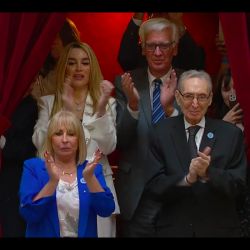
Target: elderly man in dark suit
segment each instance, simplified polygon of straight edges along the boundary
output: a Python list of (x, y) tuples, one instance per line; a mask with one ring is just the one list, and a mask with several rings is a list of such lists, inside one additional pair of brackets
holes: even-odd
[[(236, 126), (225, 121), (212, 119), (205, 116), (208, 108), (212, 101), (212, 85), (210, 77), (205, 71), (190, 70), (183, 73), (180, 77), (175, 95), (177, 101), (181, 108), (183, 115), (169, 118), (158, 123), (150, 132), (150, 149), (146, 163), (153, 168), (162, 169), (145, 185), (148, 198), (160, 203), (162, 207), (156, 222), (156, 235), (160, 237), (240, 237), (240, 225), (236, 210), (236, 197), (244, 190), (247, 164), (242, 130)], [(188, 143), (192, 128), (197, 128), (193, 146), (197, 148), (191, 156), (191, 149)]]
[[(146, 158), (147, 150), (149, 146), (148, 135), (149, 128), (160, 119), (178, 114), (178, 110), (174, 107), (174, 97), (179, 71), (172, 68), (172, 59), (177, 53), (177, 47), (179, 39), (178, 33), (176, 25), (164, 18), (152, 18), (142, 24), (139, 32), (142, 43), (141, 44), (148, 63), (148, 67), (137, 69), (116, 78), (115, 85), (116, 89), (117, 109), (117, 147), (120, 153), (120, 158), (117, 175), (115, 181), (121, 213), (119, 227), (121, 228), (120, 236), (125, 237), (146, 237), (155, 236), (155, 216), (159, 209), (158, 204), (148, 203), (146, 197), (144, 190), (145, 184), (157, 171), (157, 169), (150, 169), (142, 165), (142, 161)], [(160, 101), (157, 105), (157, 94), (155, 95), (157, 87), (157, 83), (162, 82), (160, 89)], [(158, 114), (157, 108), (162, 109), (162, 115)]]

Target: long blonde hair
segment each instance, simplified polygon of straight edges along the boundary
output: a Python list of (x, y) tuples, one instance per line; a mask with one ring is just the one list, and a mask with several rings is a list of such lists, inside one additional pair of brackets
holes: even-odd
[(103, 79), (103, 76), (96, 56), (93, 50), (88, 44), (80, 42), (74, 42), (67, 45), (62, 52), (59, 59), (56, 69), (56, 84), (57, 88), (56, 89), (55, 98), (52, 110), (50, 117), (51, 117), (63, 108), (62, 96), (64, 83), (66, 74), (66, 69), (69, 55), (70, 51), (74, 48), (79, 48), (83, 50), (88, 56), (90, 63), (90, 73), (88, 87), (89, 93), (92, 99), (93, 103), (93, 113), (92, 115), (96, 112), (97, 108), (98, 100), (101, 94), (100, 89), (100, 84)]

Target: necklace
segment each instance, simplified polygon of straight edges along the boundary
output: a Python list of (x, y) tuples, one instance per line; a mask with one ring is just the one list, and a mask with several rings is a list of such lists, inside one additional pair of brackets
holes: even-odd
[(65, 172), (63, 169), (62, 173), (63, 175), (67, 175), (71, 177), (72, 177), (75, 172), (76, 171), (70, 172)]
[(82, 105), (84, 102), (84, 100), (79, 102), (75, 101), (74, 100), (76, 107), (76, 111), (80, 112), (81, 111), (83, 110), (83, 105)]
[(75, 100), (76, 107), (76, 111), (82, 111), (83, 109), (83, 105), (82, 107), (83, 101), (81, 102), (76, 102)]

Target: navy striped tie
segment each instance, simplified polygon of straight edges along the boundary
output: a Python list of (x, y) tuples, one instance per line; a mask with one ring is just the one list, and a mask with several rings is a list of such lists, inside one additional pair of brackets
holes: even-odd
[(160, 87), (162, 83), (161, 79), (155, 79), (154, 82), (155, 85), (153, 93), (153, 102), (152, 119), (152, 123), (154, 124), (158, 122), (159, 120), (163, 118), (165, 113), (161, 104), (160, 99)]

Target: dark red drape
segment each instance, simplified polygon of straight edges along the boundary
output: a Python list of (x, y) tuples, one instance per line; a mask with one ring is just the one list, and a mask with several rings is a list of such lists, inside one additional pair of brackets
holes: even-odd
[[(244, 111), (244, 122), (246, 139), (249, 147), (250, 139), (250, 105), (249, 101), (250, 87), (250, 56), (249, 45), (248, 22), (247, 24), (248, 16), (246, 13), (239, 13), (219, 13), (225, 40), (229, 61), (236, 90), (239, 101)], [(248, 158), (250, 161), (250, 153), (248, 149)]]
[[(65, 13), (21, 13), (0, 13), (0, 28), (1, 32), (0, 47), (0, 130), (0, 136), (10, 125), (9, 118), (16, 107), (29, 87), (36, 74), (42, 66), (43, 63), (50, 50), (50, 46), (57, 33), (60, 29), (65, 19)], [(1, 150), (0, 152), (0, 169), (1, 167)], [(0, 237), (2, 234), (0, 225), (0, 227)]]
[(41, 67), (46, 57), (50, 50), (50, 45), (55, 37), (56, 34), (60, 29), (65, 19), (66, 13), (19, 13), (0, 13), (0, 28), (1, 32), (0, 47), (0, 130), (1, 135), (9, 125), (9, 118), (12, 113), (29, 87), (30, 84)]

